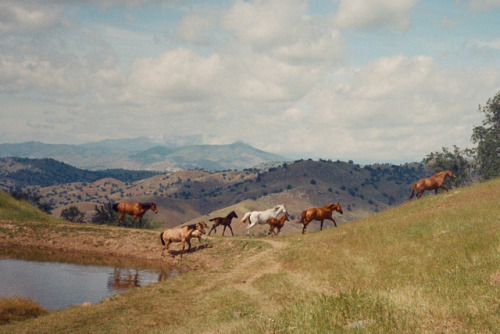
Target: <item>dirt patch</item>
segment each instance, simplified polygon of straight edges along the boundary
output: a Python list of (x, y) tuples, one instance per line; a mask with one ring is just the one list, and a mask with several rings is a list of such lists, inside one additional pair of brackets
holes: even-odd
[(24, 223), (0, 220), (0, 246), (7, 247), (26, 247), (69, 252), (75, 252), (92, 255), (125, 257), (143, 261), (166, 264), (185, 269), (192, 269), (205, 268), (217, 265), (218, 261), (211, 256), (208, 251), (210, 246), (206, 241), (199, 245), (197, 240), (192, 240), (192, 247), (191, 252), (185, 254), (181, 260), (180, 256), (181, 244), (171, 244), (172, 256), (165, 252), (165, 256), (161, 257), (162, 246), (159, 235), (159, 231), (97, 226), (89, 226), (85, 224), (50, 224), (35, 222)]

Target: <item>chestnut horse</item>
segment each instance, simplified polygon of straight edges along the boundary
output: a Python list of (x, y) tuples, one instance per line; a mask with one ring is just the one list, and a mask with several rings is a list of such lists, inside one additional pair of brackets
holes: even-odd
[[(121, 202), (113, 205), (113, 209), (121, 213), (118, 219), (118, 227), (120, 224), (120, 220), (121, 222), (126, 214), (133, 216), (131, 227), (133, 225), (137, 217), (139, 217), (140, 229), (142, 226), (142, 218), (145, 213), (149, 209), (158, 214), (158, 211), (155, 203), (139, 203)], [(125, 221), (124, 223), (125, 227), (126, 225)]]
[(225, 217), (218, 217), (210, 219), (208, 220), (210, 221), (214, 221), (214, 223), (211, 228), (208, 234), (209, 236), (213, 229), (216, 234), (216, 227), (220, 225), (224, 225), (224, 228), (222, 234), (224, 237), (224, 233), (226, 229), (228, 226), (233, 236), (234, 236), (233, 229), (232, 231), (231, 223), (233, 218), (238, 218), (238, 217), (234, 210)]
[[(267, 224), (269, 224), (269, 231), (268, 235), (270, 235), (272, 233), (277, 236), (280, 232), (281, 229), (284, 225), (285, 221), (290, 221), (288, 215), (286, 214), (279, 218), (280, 219), (274, 217), (267, 220)], [(277, 228), (277, 233), (273, 230), (276, 228)]]
[(301, 223), (305, 226), (303, 226), (302, 234), (304, 234), (308, 224), (313, 220), (321, 221), (321, 225), (320, 230), (322, 230), (324, 220), (332, 220), (336, 228), (337, 226), (335, 221), (332, 217), (332, 213), (334, 210), (343, 215), (343, 212), (339, 203), (332, 203), (319, 208), (312, 208), (304, 210), (301, 215), (301, 220), (297, 223)]
[(434, 190), (436, 195), (439, 188), (444, 188), (448, 193), (448, 190), (444, 184), (446, 177), (456, 178), (456, 177), (451, 170), (445, 170), (430, 177), (422, 179), (414, 183), (413, 184), (410, 197), (407, 199), (410, 200), (413, 196), (416, 189), (418, 194), (416, 195), (417, 199), (420, 198), (425, 190)]

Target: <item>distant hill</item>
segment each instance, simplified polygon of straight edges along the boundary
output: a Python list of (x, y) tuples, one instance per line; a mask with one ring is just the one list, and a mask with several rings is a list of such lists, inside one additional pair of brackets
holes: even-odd
[(52, 159), (5, 158), (0, 158), (0, 190), (17, 189), (35, 185), (44, 187), (76, 182), (94, 182), (101, 179), (108, 178), (113, 178), (125, 182), (132, 182), (151, 177), (159, 173), (148, 171), (131, 171), (119, 169), (113, 169), (101, 171), (92, 171), (80, 169)]
[[(139, 202), (154, 201), (159, 207), (159, 213), (150, 217), (160, 221), (166, 226), (176, 226), (192, 220), (210, 218), (218, 215), (223, 216), (233, 209), (242, 214), (247, 211), (266, 209), (282, 202), (296, 218), (304, 208), (321, 206), (331, 202), (340, 202), (345, 214), (338, 217), (338, 223), (344, 223), (404, 202), (409, 195), (412, 182), (429, 175), (421, 164), (416, 163), (403, 165), (380, 164), (363, 166), (341, 161), (325, 161), (301, 160), (262, 169), (252, 168), (239, 171), (234, 170), (218, 172), (205, 170), (185, 170), (160, 174), (135, 181), (122, 181), (111, 176), (91, 182), (77, 182), (47, 186), (43, 184), (32, 183), (30, 189), (55, 206), (54, 215), (69, 205), (81, 205), (82, 210), (110, 201), (115, 202), (126, 200)], [(314, 230), (315, 224), (309, 230)]]
[(79, 145), (71, 145), (49, 144), (34, 141), (16, 144), (0, 144), (0, 158), (7, 157), (16, 157), (36, 159), (51, 158), (79, 168), (91, 170), (118, 169), (172, 171), (183, 169), (200, 169), (221, 170), (249, 168), (259, 164), (274, 161), (286, 161), (284, 157), (259, 150), (243, 143), (237, 143), (226, 145), (196, 145), (180, 147), (170, 147), (152, 142), (144, 137), (133, 139), (107, 140)]

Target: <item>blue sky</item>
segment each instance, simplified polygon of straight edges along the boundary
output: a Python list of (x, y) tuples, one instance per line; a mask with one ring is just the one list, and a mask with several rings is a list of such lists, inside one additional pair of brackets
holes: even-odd
[(500, 91), (500, 0), (419, 1), (415, 0), (302, 0), (234, 1), (132, 0), (118, 1), (2, 0), (0, 6), (0, 143), (13, 143), (34, 140), (50, 143), (79, 143), (146, 136), (157, 142), (173, 144), (227, 144), (241, 140), (257, 148), (293, 158), (316, 158), (352, 160), (362, 163), (420, 161), (428, 153), (456, 145), (462, 148), (469, 147), (472, 128), (483, 120), (477, 108)]

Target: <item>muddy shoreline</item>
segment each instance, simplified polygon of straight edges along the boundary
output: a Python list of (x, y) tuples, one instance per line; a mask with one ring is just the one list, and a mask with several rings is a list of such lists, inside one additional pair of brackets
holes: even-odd
[(206, 262), (201, 258), (200, 251), (207, 246), (202, 244), (198, 249), (197, 240), (192, 242), (194, 251), (180, 258), (180, 245), (172, 244), (172, 257), (165, 251), (165, 256), (161, 257), (162, 247), (159, 236), (161, 231), (151, 230), (142, 230), (108, 226), (72, 224), (65, 223), (57, 224), (51, 224), (35, 222), (19, 222), (0, 220), (0, 247), (29, 248), (73, 253), (82, 256), (93, 256), (123, 258), (155, 265), (166, 265), (176, 267), (183, 270), (191, 270), (205, 267)]

